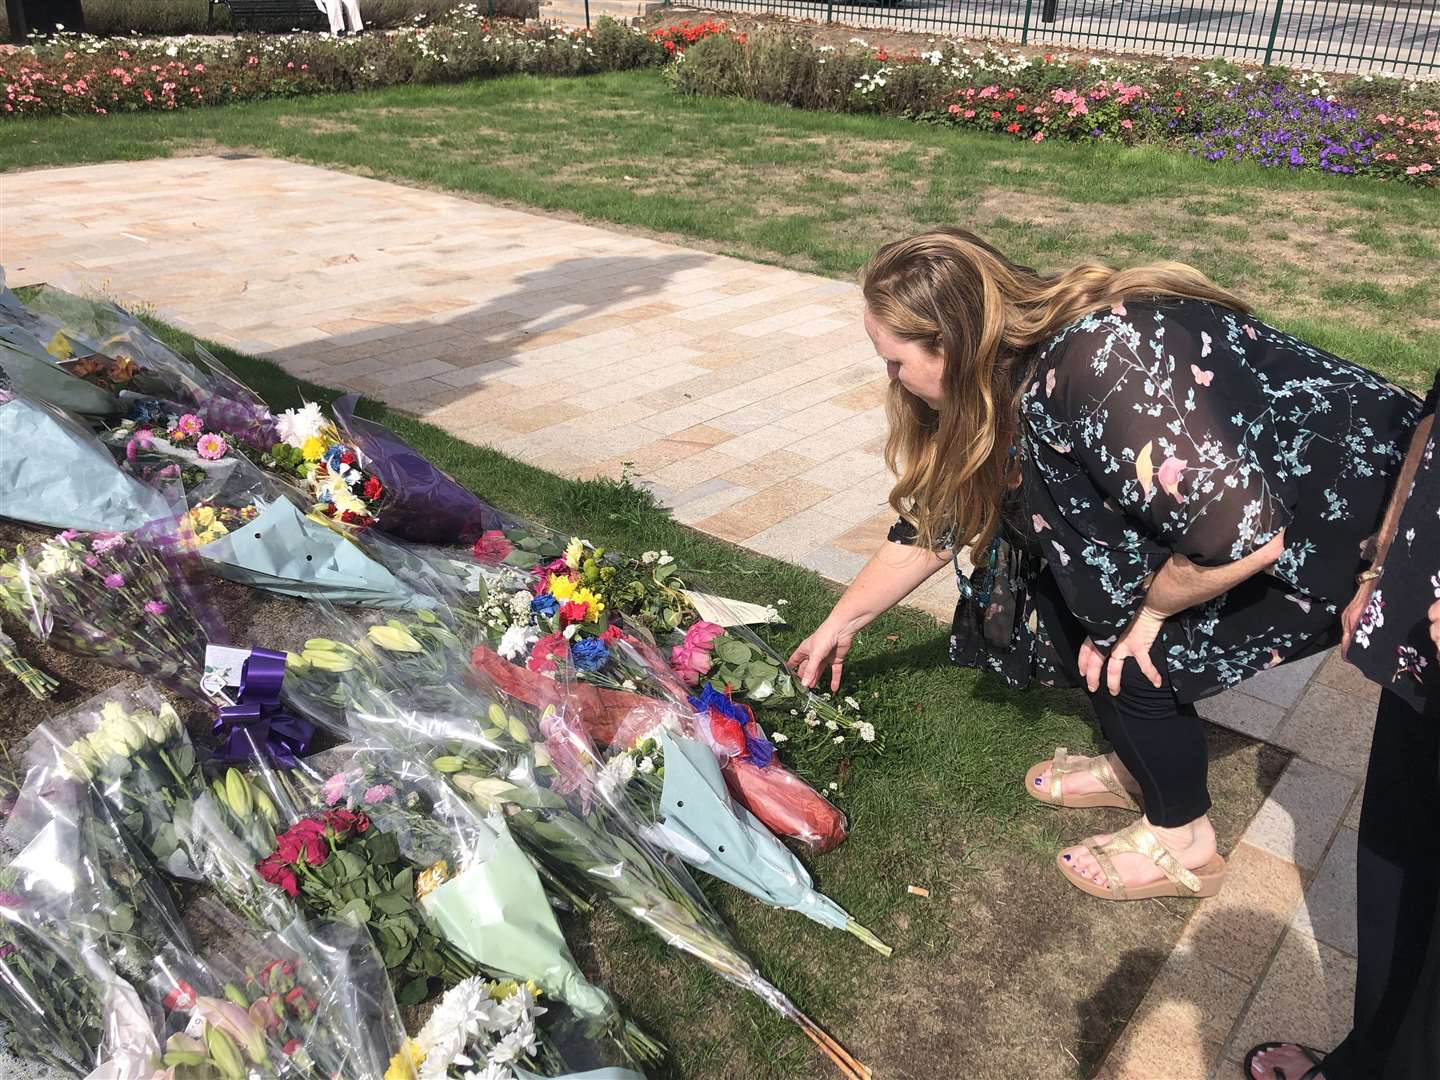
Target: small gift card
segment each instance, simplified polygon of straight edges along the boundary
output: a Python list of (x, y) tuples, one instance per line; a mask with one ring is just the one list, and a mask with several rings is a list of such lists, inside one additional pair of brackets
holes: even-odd
[(227, 690), (240, 687), (244, 665), (251, 655), (250, 649), (207, 644), (204, 662), (204, 670), (201, 681), (201, 689), (213, 698), (222, 699), (228, 704), (234, 704), (233, 699)]

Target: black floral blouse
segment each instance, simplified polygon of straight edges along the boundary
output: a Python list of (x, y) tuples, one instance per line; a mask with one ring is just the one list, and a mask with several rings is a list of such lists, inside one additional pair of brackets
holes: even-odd
[[(1440, 658), (1429, 632), (1428, 610), (1440, 597), (1440, 433), (1432, 427), (1385, 562), (1385, 574), (1376, 588), (1358, 626), (1348, 658), (1369, 678), (1404, 698), (1411, 707), (1427, 715), (1440, 715)], [(1440, 371), (1425, 403), (1423, 414), (1434, 414), (1440, 396)]]
[[(1199, 301), (1160, 299), (1121, 306), (1080, 319), (1038, 350), (1033, 382), (1022, 398), (1019, 448), (1024, 476), (1015, 543), (976, 559), (980, 567), (962, 589), (951, 653), (957, 661), (995, 671), (1013, 685), (1066, 682), (1074, 658), (1057, 656), (1053, 643), (1071, 636), (1046, 625), (1046, 611), (1067, 611), (1102, 650), (1115, 642), (1137, 611), (1153, 575), (1174, 552), (1208, 567), (1239, 560), (1285, 530), (1285, 550), (1278, 564), (1215, 599), (1168, 619), (1156, 647), (1182, 703), (1231, 687), (1255, 672), (1324, 648), (1338, 640), (1338, 612), (1353, 594), (1364, 541), (1376, 530), (1418, 413), (1417, 399), (1378, 376), (1236, 312)], [(999, 644), (987, 628), (976, 650), (964, 625), (976, 594), (987, 615), (1003, 614), (1008, 639)], [(890, 538), (909, 543), (914, 533), (900, 522)], [(997, 575), (986, 563), (998, 554), (1010, 563)]]

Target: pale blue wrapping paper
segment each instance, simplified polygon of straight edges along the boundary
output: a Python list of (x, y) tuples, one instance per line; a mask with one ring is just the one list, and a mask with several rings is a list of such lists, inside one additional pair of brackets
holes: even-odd
[(324, 598), (336, 603), (350, 603), (379, 608), (429, 608), (435, 601), (412, 591), (342, 534), (311, 519), (287, 499), (278, 498), (262, 506), (258, 515), (223, 537), (197, 549), (217, 575), (236, 582), (303, 599)]
[(798, 911), (824, 926), (846, 930), (850, 916), (833, 901), (816, 890), (805, 867), (757, 818), (730, 797), (713, 750), (703, 743), (662, 730), (658, 733), (664, 754), (664, 776), (661, 801), (664, 822), (646, 832), (651, 840), (669, 849), (696, 868), (725, 881), (772, 906)]
[(0, 516), (39, 526), (109, 532), (132, 531), (149, 522), (171, 516), (172, 512), (165, 496), (121, 470), (89, 430), (71, 416), (19, 394), (0, 406)]

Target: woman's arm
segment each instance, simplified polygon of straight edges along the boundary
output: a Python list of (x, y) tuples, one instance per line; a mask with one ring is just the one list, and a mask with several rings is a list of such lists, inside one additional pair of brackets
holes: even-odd
[(858, 632), (881, 614), (901, 601), (949, 561), (948, 555), (893, 541), (886, 541), (851, 583), (826, 619), (792, 654), (789, 663), (803, 685), (813, 688), (827, 663), (831, 672), (831, 691), (838, 690), (844, 661)]
[(1219, 596), (1256, 574), (1266, 571), (1278, 561), (1284, 550), (1284, 529), (1274, 537), (1246, 557), (1218, 566), (1203, 566), (1180, 554), (1173, 554), (1155, 575), (1138, 612), (1107, 657), (1087, 641), (1080, 658), (1081, 674), (1092, 693), (1096, 691), (1103, 676), (1112, 695), (1119, 694), (1124, 661), (1131, 658), (1151, 683), (1158, 688), (1163, 680), (1150, 655), (1150, 650), (1166, 618)]
[[(1376, 535), (1376, 552), (1373, 569), (1381, 570), (1396, 533), (1399, 521), (1431, 432), (1434, 416), (1430, 414), (1422, 417), (1415, 431), (1379, 531)], [(1355, 595), (1342, 614), (1342, 656), (1346, 656), (1354, 633), (1375, 589), (1378, 578), (1373, 577), (1360, 584)]]

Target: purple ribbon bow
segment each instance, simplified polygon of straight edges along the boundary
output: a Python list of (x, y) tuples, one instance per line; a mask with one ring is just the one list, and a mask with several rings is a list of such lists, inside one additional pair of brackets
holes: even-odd
[(254, 647), (243, 665), (236, 704), (221, 706), (213, 727), (214, 735), (226, 741), (220, 756), (227, 761), (249, 761), (256, 752), (263, 752), (276, 762), (287, 767), (295, 765), (298, 757), (305, 752), (316, 730), (313, 724), (288, 713), (280, 703), (280, 693), (285, 671), (286, 653)]

